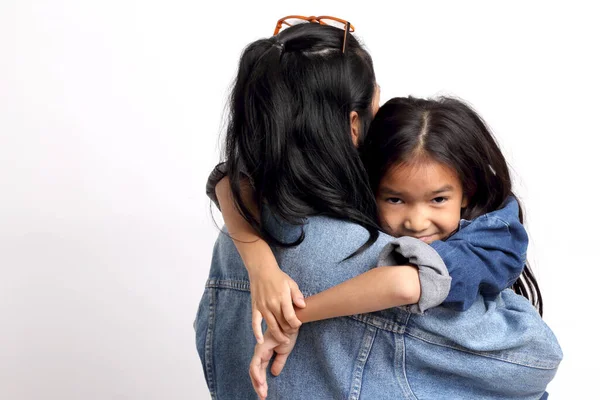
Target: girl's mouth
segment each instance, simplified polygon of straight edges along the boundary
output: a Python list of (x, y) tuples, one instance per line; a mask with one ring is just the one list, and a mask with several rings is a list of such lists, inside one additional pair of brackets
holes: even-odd
[(429, 244), (430, 243), (434, 241), (434, 234), (430, 235), (424, 236), (420, 236), (416, 237), (418, 239)]

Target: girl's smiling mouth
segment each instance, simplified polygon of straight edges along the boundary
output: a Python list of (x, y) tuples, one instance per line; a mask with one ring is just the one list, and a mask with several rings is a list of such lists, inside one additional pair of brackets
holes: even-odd
[(420, 236), (416, 236), (414, 237), (424, 242), (429, 244), (434, 241), (434, 236), (436, 236), (436, 234), (430, 234), (432, 235)]

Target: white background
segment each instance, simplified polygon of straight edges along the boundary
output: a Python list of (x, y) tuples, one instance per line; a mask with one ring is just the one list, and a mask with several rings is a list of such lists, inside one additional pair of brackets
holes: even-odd
[(290, 14), (338, 16), (350, 20), (372, 55), (384, 101), (394, 96), (452, 94), (469, 101), (491, 125), (512, 167), (517, 190), (525, 205), (531, 244), (529, 257), (544, 292), (546, 320), (561, 342), (566, 357), (549, 389), (552, 399), (580, 399), (597, 390), (597, 335), (591, 327), (598, 313), (598, 160), (599, 28), (597, 14), (584, 2), (407, 2), (297, 1), (295, 6), (281, 1), (219, 2), (210, 5), (197, 1), (2, 1), (0, 8), (0, 399), (204, 399), (209, 397), (196, 351), (192, 324), (208, 270), (213, 241), (218, 233), (204, 191), (205, 180), (219, 156), (218, 142), (226, 96), (243, 46), (256, 39), (271, 35), (277, 19)]

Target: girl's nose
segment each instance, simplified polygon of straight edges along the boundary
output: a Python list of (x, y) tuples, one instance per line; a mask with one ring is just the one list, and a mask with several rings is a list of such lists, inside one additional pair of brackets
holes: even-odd
[(412, 233), (418, 233), (426, 231), (430, 227), (430, 222), (426, 215), (419, 213), (415, 213), (406, 217), (403, 223), (403, 227), (408, 231)]

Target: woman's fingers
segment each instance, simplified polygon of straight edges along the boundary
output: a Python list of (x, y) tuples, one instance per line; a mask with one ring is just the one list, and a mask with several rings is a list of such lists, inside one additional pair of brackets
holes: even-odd
[[(290, 298), (283, 302), (282, 303), (282, 311), (285, 318), (291, 329), (297, 329), (302, 325), (301, 321), (297, 318), (292, 301), (292, 298)], [(288, 330), (287, 333), (291, 333)]]
[(263, 319), (262, 315), (258, 309), (253, 305), (252, 312), (252, 327), (257, 343), (261, 344), (264, 340), (262, 329), (262, 319)]
[[(279, 304), (279, 308), (275, 314), (275, 312), (273, 313), (279, 326), (280, 330), (286, 333), (291, 333), (294, 329), (288, 322), (285, 315), (283, 307), (286, 302), (286, 301), (282, 301), (282, 302), (283, 303)], [(287, 301), (291, 306), (291, 297)]]
[(304, 308), (306, 306), (305, 302), (304, 297), (297, 284), (294, 281), (294, 285), (290, 285), (291, 293), (292, 298), (295, 305), (300, 308)]
[(265, 318), (268, 328), (268, 329), (275, 339), (277, 341), (280, 343), (289, 343), (289, 340), (286, 335), (282, 332), (276, 319), (273, 314), (270, 313), (262, 316)]

